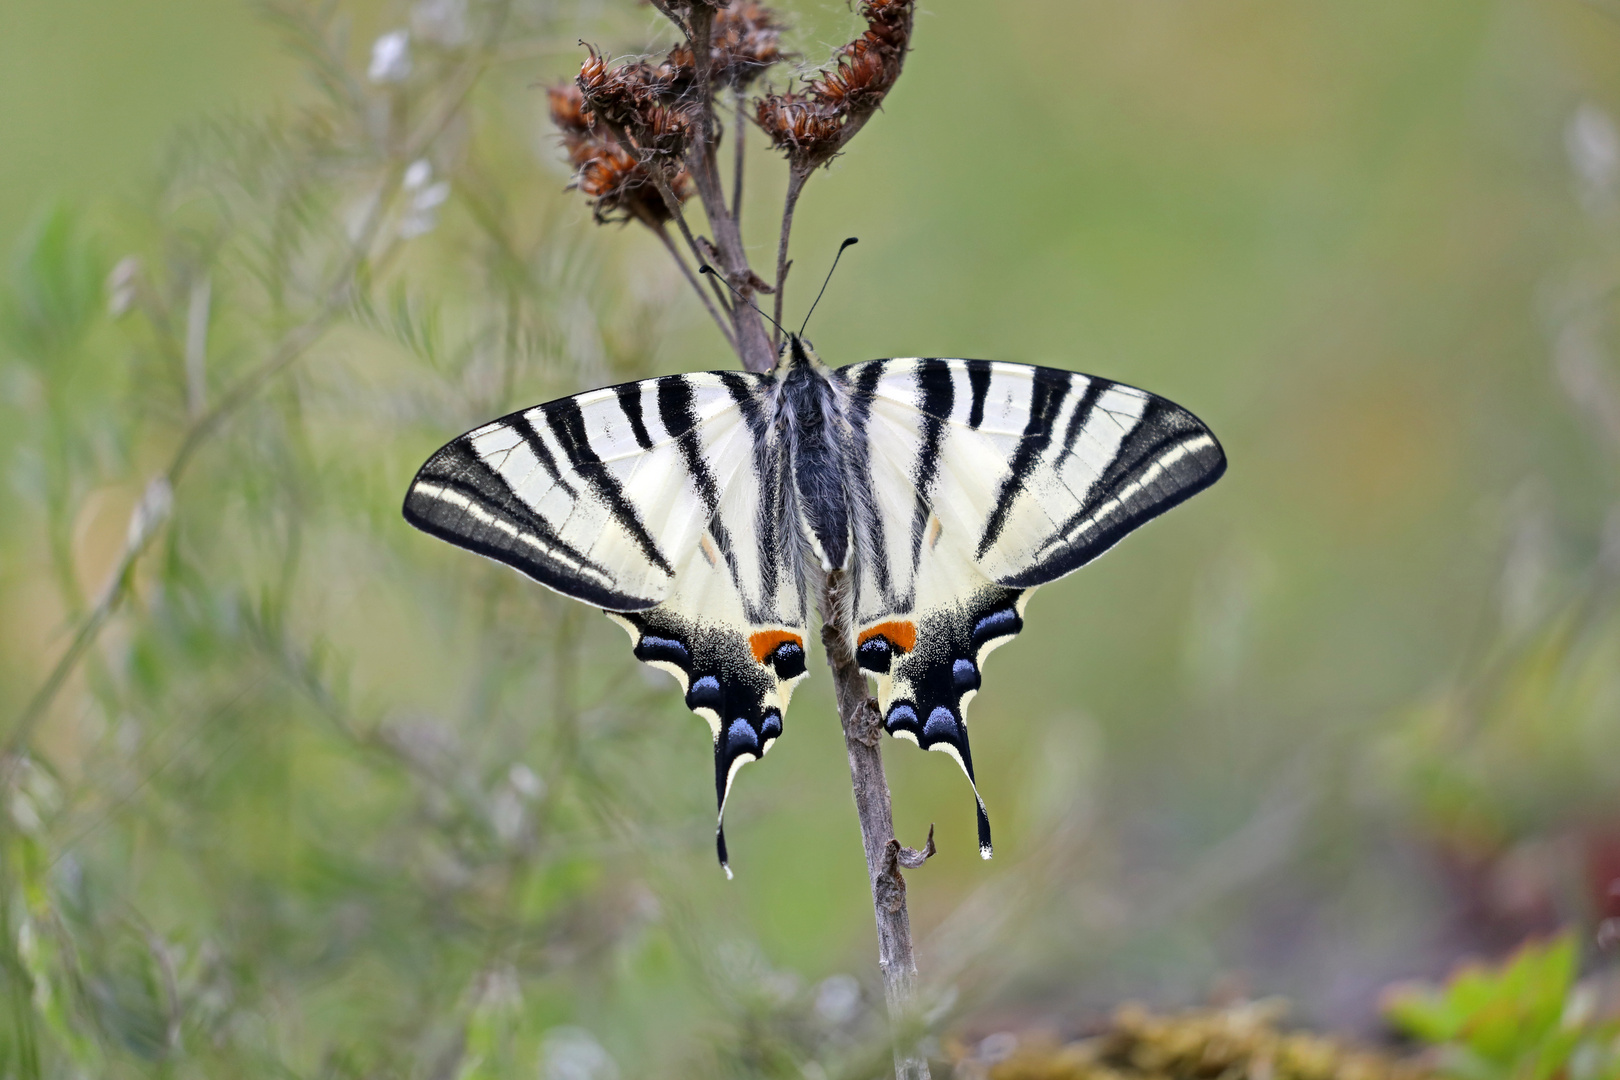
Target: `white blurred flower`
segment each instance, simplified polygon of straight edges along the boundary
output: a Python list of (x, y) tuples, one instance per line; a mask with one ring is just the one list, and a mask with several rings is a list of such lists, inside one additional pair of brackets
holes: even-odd
[(510, 787), (503, 785), (491, 798), (489, 809), (491, 826), (500, 840), (506, 844), (513, 844), (522, 834), (528, 816), (521, 796)]
[(820, 982), (815, 994), (814, 1008), (818, 1017), (830, 1026), (839, 1027), (849, 1024), (858, 1016), (861, 1004), (861, 991), (859, 983), (853, 976), (846, 974), (835, 974)]
[(1598, 209), (1615, 194), (1616, 180), (1620, 178), (1620, 135), (1608, 113), (1588, 101), (1579, 105), (1565, 128), (1565, 146), (1572, 168), (1580, 182), (1582, 199), (1590, 211)]
[(111, 317), (116, 318), (120, 317), (128, 311), (134, 302), (136, 290), (136, 279), (141, 268), (140, 260), (133, 256), (126, 256), (117, 263), (107, 279), (106, 288), (108, 296), (108, 310)]
[(126, 540), (128, 548), (133, 549), (143, 544), (150, 536), (168, 517), (173, 508), (173, 491), (167, 476), (159, 475), (150, 480), (140, 500), (132, 512), (128, 526)]
[(618, 1080), (620, 1073), (615, 1061), (590, 1032), (578, 1027), (566, 1026), (551, 1029), (544, 1037), (541, 1050), (540, 1073), (542, 1080)]
[(373, 44), (368, 76), (373, 83), (398, 83), (408, 77), (412, 69), (409, 32), (405, 30), (396, 30), (379, 36)]
[(514, 790), (525, 798), (532, 800), (537, 798), (544, 792), (544, 784), (531, 768), (522, 762), (511, 765), (508, 775), (508, 780)]
[(1017, 1050), (1019, 1041), (1017, 1035), (1011, 1032), (998, 1032), (987, 1036), (981, 1040), (976, 1049), (975, 1057), (979, 1062), (993, 1064), (1008, 1060)]
[(467, 38), (467, 0), (418, 0), (412, 11), (411, 28), (421, 40), (448, 47), (453, 47), (464, 43)]
[(60, 789), (52, 777), (28, 758), (20, 758), (15, 766), (17, 773), (11, 793), (9, 809), (11, 819), (19, 831), (26, 834), (37, 833), (60, 806)]
[(425, 187), (432, 178), (432, 166), (430, 161), (424, 158), (412, 162), (407, 168), (403, 176), (402, 185), (407, 192), (417, 191)]
[(403, 190), (412, 197), (398, 227), (401, 238), (409, 240), (430, 231), (437, 225), (437, 209), (448, 199), (451, 189), (448, 181), (432, 182), (432, 165), (427, 159), (419, 159), (406, 168), (402, 183)]

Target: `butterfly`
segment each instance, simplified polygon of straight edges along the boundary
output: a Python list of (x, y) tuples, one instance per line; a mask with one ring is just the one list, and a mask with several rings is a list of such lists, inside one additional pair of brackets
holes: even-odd
[(594, 390), (512, 413), (454, 439), (423, 464), (405, 498), (404, 517), (421, 530), (514, 568), (555, 591), (600, 608), (629, 633), (636, 658), (677, 678), (687, 706), (712, 728), (717, 809), (716, 852), (729, 877), (723, 810), (739, 767), (763, 757), (780, 737), (793, 688), (807, 675), (807, 615), (815, 580), (834, 569), (846, 574), (846, 610), (823, 614), (846, 622), (861, 670), (876, 678), (883, 726), (890, 735), (952, 756), (973, 785), (981, 856), (992, 855), (989, 820), (976, 786), (966, 717), (989, 653), (1021, 631), (1031, 592), (1091, 562), (1134, 529), (1214, 483), (1225, 470), (1225, 454), (1211, 431), (1191, 413), (1156, 395), (1098, 377), (1024, 364), (937, 358), (881, 359), (830, 370), (801, 335), (789, 334), (770, 373), (718, 372), (671, 375)]

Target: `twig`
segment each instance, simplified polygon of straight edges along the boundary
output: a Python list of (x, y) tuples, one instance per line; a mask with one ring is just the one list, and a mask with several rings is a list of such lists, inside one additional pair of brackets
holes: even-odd
[[(780, 230), (777, 256), (774, 303), (774, 318), (779, 327), (783, 316), (785, 281), (791, 264), (788, 259), (789, 243), (797, 201), (812, 170), (795, 164), (790, 169)], [(780, 338), (780, 329), (776, 333)]]
[(661, 222), (645, 222), (658, 237), (687, 280), (697, 293), (705, 308), (714, 320), (719, 330), (729, 346), (736, 352), (736, 343), (730, 329), (698, 279), (681, 255), (679, 250), (670, 236), (667, 227)]
[[(900, 847), (893, 834), (892, 809), (881, 755), (882, 721), (854, 655), (843, 617), (842, 590), (846, 587), (843, 571), (834, 571), (826, 575), (818, 598), (823, 618), (822, 641), (832, 676), (849, 762), (853, 791), (867, 864), (878, 934), (880, 967), (894, 1039), (894, 1055), (897, 1080), (927, 1080), (929, 1072), (926, 1060), (916, 1053), (912, 1040), (903, 1035), (912, 1027), (917, 976), (906, 899), (906, 885), (899, 868)], [(932, 850), (932, 829), (927, 850)]]
[(745, 139), (746, 123), (744, 94), (739, 89), (735, 94), (735, 118), (733, 126), (734, 142), (734, 174), (731, 213), (732, 220), (740, 229), (745, 165)]
[[(623, 149), (637, 161), (652, 180), (673, 220), (676, 224), (697, 262), (701, 265), (708, 261), (702, 246), (686, 221), (681, 203), (650, 151), (639, 146), (627, 131), (617, 125), (603, 124)], [(712, 288), (720, 308), (730, 314), (731, 308), (723, 291), (717, 284)], [(736, 350), (734, 334), (728, 334), (727, 339)]]
[[(689, 170), (709, 221), (722, 266), (732, 286), (745, 298), (754, 291), (757, 279), (749, 265), (738, 224), (728, 210), (714, 155), (713, 84), (710, 52), (713, 10), (703, 5), (694, 5), (689, 33), (699, 87), (698, 133), (690, 150)], [(776, 350), (765, 330), (763, 319), (748, 302), (730, 305), (736, 348), (746, 370), (765, 373), (775, 364)]]
[[(825, 574), (816, 593), (822, 619), (822, 638), (833, 677), (872, 892), (897, 1078), (901, 1080), (928, 1080), (928, 1062), (917, 1052), (916, 971), (902, 869), (920, 867), (934, 851), (932, 827), (923, 850), (904, 849), (893, 836), (892, 812), (880, 747), (883, 729), (876, 705), (868, 696), (866, 678), (855, 661), (844, 590), (848, 586), (843, 570)], [(715, 10), (705, 2), (678, 7), (667, 0), (651, 1), (685, 33), (696, 72), (696, 132), (686, 148), (685, 165), (714, 237), (712, 246), (692, 235), (674, 192), (658, 167), (621, 128), (608, 126), (614, 137), (651, 175), (669, 212), (700, 262), (712, 262), (737, 293), (738, 301), (730, 304), (714, 285), (722, 310), (731, 316), (732, 333), (727, 338), (747, 371), (767, 372), (776, 364), (781, 331), (773, 339), (748, 298), (755, 293), (775, 292), (774, 311), (780, 323), (785, 280), (791, 264), (787, 256), (796, 204), (810, 175), (826, 158), (815, 160), (790, 154), (790, 172), (778, 243), (774, 288), (752, 270), (740, 231), (745, 169), (745, 103), (741, 93), (736, 94), (732, 191), (729, 206), (716, 157), (715, 83), (710, 44)], [(866, 116), (852, 118), (842, 129), (839, 149), (864, 125)], [(686, 274), (691, 274), (665, 229), (655, 229)]]

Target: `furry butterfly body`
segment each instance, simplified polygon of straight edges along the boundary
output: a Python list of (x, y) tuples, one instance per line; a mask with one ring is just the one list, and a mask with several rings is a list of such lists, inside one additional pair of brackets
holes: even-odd
[(417, 528), (504, 563), (566, 595), (602, 608), (630, 633), (636, 657), (677, 677), (689, 708), (708, 722), (713, 736), (719, 861), (727, 863), (723, 826), (725, 801), (740, 765), (762, 758), (780, 736), (792, 689), (807, 672), (807, 623), (814, 578), (834, 569), (846, 573), (845, 610), (822, 613), (847, 627), (862, 670), (875, 677), (885, 729), (892, 735), (950, 755), (974, 784), (981, 854), (991, 856), (990, 824), (976, 787), (966, 719), (988, 653), (1020, 631), (1031, 591), (1095, 559), (1130, 531), (1213, 483), (1226, 467), (1221, 445), (1197, 417), (1162, 398), (1105, 379), (1021, 364), (933, 358), (878, 360), (831, 370), (799, 336), (790, 335), (773, 372), (674, 375), (592, 391), (511, 414), (455, 439), (424, 463), (406, 497), (404, 515)]

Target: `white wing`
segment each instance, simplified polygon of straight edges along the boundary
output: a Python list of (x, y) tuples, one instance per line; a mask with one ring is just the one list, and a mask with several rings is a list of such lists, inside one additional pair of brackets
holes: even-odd
[[(870, 497), (857, 510), (854, 604), (861, 665), (879, 678), (879, 699), (889, 733), (952, 755), (973, 780), (965, 717), (988, 653), (1020, 631), (1030, 590), (1089, 563), (1137, 527), (1213, 483), (1225, 469), (1224, 454), (1211, 432), (1189, 412), (1161, 398), (1108, 380), (1047, 368), (981, 361), (906, 359), (868, 362), (843, 369), (853, 433), (853, 474), (868, 478)], [(989, 827), (981, 799), (978, 808), (981, 854), (990, 857)]]
[[(405, 498), (404, 517), (423, 531), (502, 562), (566, 595), (603, 608), (631, 634), (636, 657), (677, 676), (689, 707), (710, 723), (714, 739), (717, 799), (721, 813), (737, 767), (762, 756), (779, 737), (792, 686), (805, 672), (805, 593), (795, 544), (782, 537), (784, 456), (765, 414), (770, 377), (722, 372), (671, 376), (598, 390), (523, 410), (467, 433), (442, 448), (422, 467)], [(726, 862), (723, 828), (716, 831), (721, 864)]]

